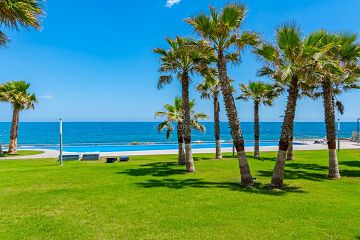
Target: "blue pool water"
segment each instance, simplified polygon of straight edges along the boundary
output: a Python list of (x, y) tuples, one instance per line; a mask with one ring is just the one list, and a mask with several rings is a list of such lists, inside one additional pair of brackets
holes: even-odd
[[(156, 150), (172, 150), (178, 148), (177, 144), (142, 144), (140, 145), (79, 145), (63, 146), (63, 150), (67, 152), (114, 152), (133, 151)], [(20, 149), (50, 149), (55, 150), (60, 148), (57, 146), (42, 145), (30, 146), (25, 145), (20, 147)], [(192, 146), (193, 149), (210, 148), (215, 148), (215, 143), (193, 143)], [(263, 141), (259, 144), (262, 146), (273, 146), (277, 145), (277, 141)], [(221, 146), (224, 147), (232, 147), (232, 143), (222, 143)], [(254, 145), (254, 141), (249, 141), (244, 144), (248, 147)], [(297, 144), (299, 143), (294, 143)]]

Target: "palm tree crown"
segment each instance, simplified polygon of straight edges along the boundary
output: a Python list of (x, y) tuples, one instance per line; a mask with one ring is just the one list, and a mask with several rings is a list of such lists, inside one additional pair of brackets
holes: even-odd
[(240, 84), (240, 86), (242, 93), (237, 99), (242, 100), (247, 100), (251, 99), (260, 104), (262, 104), (270, 106), (273, 104), (273, 100), (278, 96), (281, 91), (281, 88), (276, 85), (263, 82), (264, 81), (251, 81), (247, 84), (249, 85), (244, 84)]
[(213, 60), (213, 56), (207, 45), (205, 41), (196, 41), (190, 38), (186, 38), (176, 37), (175, 39), (167, 38), (166, 40), (170, 46), (169, 50), (158, 48), (154, 49), (154, 52), (161, 55), (161, 63), (160, 72), (165, 74), (160, 77), (157, 86), (159, 90), (165, 85), (171, 83), (173, 79), (173, 75), (176, 75), (179, 81), (183, 81), (182, 74), (186, 73), (193, 74), (197, 72), (204, 73), (208, 70), (207, 65)]
[[(246, 12), (245, 6), (236, 4), (228, 4), (221, 10), (217, 11), (210, 5), (210, 16), (202, 14), (186, 19), (185, 21), (192, 25), (197, 33), (205, 39), (211, 42), (215, 51), (227, 51), (225, 58), (227, 61), (238, 62), (241, 50), (248, 45), (256, 45), (258, 42), (258, 36), (253, 32), (240, 32), (240, 27), (245, 18)], [(237, 51), (231, 53), (229, 49), (234, 46), (237, 46)]]
[(208, 99), (209, 99), (214, 96), (219, 94), (220, 90), (220, 83), (218, 79), (209, 75), (207, 75), (202, 83), (198, 84), (196, 88), (200, 93), (201, 94), (201, 98)]
[(9, 81), (11, 82), (7, 82), (0, 86), (0, 99), (7, 102), (11, 103), (15, 109), (22, 110), (30, 109), (34, 109), (35, 104), (37, 103), (37, 99), (35, 94), (31, 93), (28, 92), (30, 85), (31, 84), (24, 81)]
[(291, 79), (295, 78), (297, 79), (300, 90), (306, 91), (315, 85), (314, 79), (316, 79), (319, 73), (315, 67), (318, 62), (326, 62), (328, 65), (332, 63), (323, 58), (324, 54), (330, 47), (321, 43), (326, 36), (326, 32), (321, 30), (311, 33), (304, 40), (302, 37), (299, 28), (293, 24), (285, 24), (276, 30), (276, 45), (265, 43), (263, 43), (254, 50), (254, 53), (260, 56), (265, 63), (266, 66), (259, 71), (259, 76), (270, 75), (278, 82), (288, 88), (291, 84)]
[[(175, 129), (172, 123), (183, 123), (183, 117), (182, 100), (180, 97), (176, 97), (173, 104), (165, 104), (163, 107), (163, 111), (159, 111), (155, 113), (155, 117), (165, 117), (165, 121), (158, 124), (156, 128), (159, 132), (166, 131), (166, 138), (170, 138), (171, 134)], [(205, 126), (200, 123), (200, 120), (207, 119), (209, 118), (205, 113), (201, 112), (197, 113), (194, 110), (195, 100), (191, 100), (189, 104), (191, 116), (191, 127), (201, 132), (205, 132), (206, 130)]]

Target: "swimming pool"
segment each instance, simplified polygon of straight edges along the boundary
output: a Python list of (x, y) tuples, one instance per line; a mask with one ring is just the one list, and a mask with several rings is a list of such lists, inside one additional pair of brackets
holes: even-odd
[[(162, 150), (174, 150), (178, 149), (178, 145), (175, 143), (151, 143), (147, 144), (143, 143), (140, 143), (135, 145), (127, 144), (129, 145), (113, 144), (92, 144), (70, 145), (64, 145), (63, 151), (70, 152), (113, 152), (136, 151)], [(19, 149), (43, 149), (58, 150), (60, 146), (54, 145), (35, 145), (31, 146), (27, 145), (19, 146)], [(215, 148), (215, 143), (209, 142), (202, 142), (200, 143), (193, 143), (192, 146), (193, 149)], [(261, 141), (259, 146), (277, 146), (278, 142), (276, 141)], [(221, 143), (221, 148), (230, 148), (233, 146), (232, 143), (225, 143)], [(246, 147), (250, 147), (254, 146), (254, 141), (249, 141), (244, 143)], [(296, 145), (300, 145), (302, 143), (293, 143)]]

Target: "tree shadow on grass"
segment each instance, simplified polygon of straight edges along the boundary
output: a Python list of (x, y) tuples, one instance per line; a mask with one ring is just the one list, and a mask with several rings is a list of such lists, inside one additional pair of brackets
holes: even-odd
[(347, 177), (360, 177), (360, 170), (341, 170), (340, 168), (340, 176)]
[(287, 168), (298, 169), (312, 170), (317, 171), (327, 171), (328, 169), (328, 167), (326, 166), (322, 166), (317, 164), (303, 163), (289, 162), (291, 163), (286, 163), (286, 166)]
[[(328, 166), (323, 166), (316, 164), (290, 162), (292, 163), (286, 163), (285, 170), (285, 175), (284, 179), (302, 179), (314, 181), (323, 181), (327, 179), (328, 170)], [(342, 170), (340, 166), (340, 175), (346, 177), (360, 177), (360, 170), (355, 170), (343, 169)], [(353, 167), (360, 167), (360, 162), (356, 161), (349, 161), (345, 162), (341, 162), (341, 165), (345, 165)], [(267, 177), (271, 177), (274, 172), (266, 170), (261, 170), (257, 172), (261, 176)]]
[(156, 162), (152, 163), (139, 165), (139, 167), (127, 169), (121, 172), (118, 172), (118, 174), (126, 174), (132, 176), (147, 176), (164, 177), (168, 176), (181, 174), (185, 174), (185, 166), (180, 166), (184, 169), (177, 168), (173, 168), (179, 165), (178, 164), (173, 162)]
[(155, 179), (151, 179), (146, 182), (137, 183), (137, 185), (146, 188), (156, 188), (163, 187), (173, 189), (195, 188), (199, 188), (208, 189), (213, 188), (228, 189), (234, 191), (244, 192), (256, 194), (260, 194), (280, 196), (289, 193), (307, 193), (298, 187), (290, 186), (285, 186), (280, 189), (274, 189), (265, 184), (256, 183), (254, 187), (242, 187), (239, 183), (231, 182), (213, 182), (205, 181), (202, 179), (184, 179), (182, 180), (170, 178), (166, 178), (161, 180)]
[[(236, 155), (235, 157), (232, 157), (232, 155), (228, 155), (222, 156), (222, 159), (217, 159), (214, 157), (199, 157), (195, 155), (194, 157), (193, 155), (193, 159), (194, 161), (211, 160), (218, 161), (230, 159), (236, 159)], [(214, 154), (215, 156), (215, 153)]]
[(276, 157), (260, 157), (260, 159), (256, 159), (254, 160), (265, 161), (271, 161), (275, 162), (276, 161)]
[[(304, 163), (300, 163), (290, 162), (292, 163), (287, 163), (285, 167), (285, 179), (304, 179), (314, 181), (322, 181), (326, 179), (327, 169), (329, 169), (325, 166), (323, 166), (315, 164)], [(271, 177), (273, 173), (272, 171), (264, 170), (260, 170), (259, 173), (260, 176)]]
[(342, 161), (338, 164), (343, 165), (345, 165), (351, 167), (356, 167), (360, 168), (360, 161)]
[[(321, 181), (326, 180), (326, 174), (324, 173), (315, 173), (306, 171), (298, 170), (285, 169), (285, 174), (284, 179), (302, 179), (314, 181)], [(261, 176), (267, 177), (271, 177), (273, 173), (273, 171), (263, 170), (261, 170), (257, 173)]]
[[(234, 158), (232, 155), (224, 155), (223, 154), (222, 159), (215, 159), (215, 157), (203, 157), (193, 156), (194, 161), (207, 160), (212, 160), (216, 161), (227, 160), (227, 159), (232, 160), (237, 160), (237, 156), (235, 154)], [(276, 157), (266, 157), (254, 158), (254, 156), (252, 155), (247, 155), (247, 158), (252, 161), (252, 160), (257, 161), (276, 161)]]
[[(358, 160), (350, 160), (348, 161), (341, 161), (339, 162), (340, 168), (340, 174), (341, 176), (352, 177), (360, 177), (360, 165), (360, 161)], [(342, 165), (344, 165), (351, 168), (351, 169), (342, 169)], [(359, 169), (353, 169), (354, 168), (359, 168)]]

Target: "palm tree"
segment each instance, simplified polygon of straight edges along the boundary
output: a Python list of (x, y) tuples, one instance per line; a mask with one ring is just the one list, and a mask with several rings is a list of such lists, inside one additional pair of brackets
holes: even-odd
[(12, 154), (16, 153), (18, 132), (19, 117), (20, 111), (30, 109), (34, 109), (35, 103), (37, 103), (37, 99), (35, 94), (28, 92), (31, 84), (24, 81), (11, 81), (3, 84), (0, 88), (0, 96), (2, 101), (8, 102), (12, 104), (13, 112), (11, 128), (10, 137), (10, 141), (8, 150), (8, 154)]
[(244, 141), (236, 108), (231, 83), (227, 71), (227, 64), (231, 62), (235, 63), (239, 62), (240, 55), (240, 51), (248, 45), (256, 45), (258, 42), (258, 38), (256, 34), (252, 32), (241, 32), (240, 28), (246, 14), (246, 10), (243, 5), (229, 4), (223, 8), (225, 9), (217, 11), (210, 5), (210, 16), (202, 14), (186, 19), (185, 21), (192, 25), (197, 33), (209, 42), (217, 56), (217, 65), (221, 89), (230, 126), (234, 145), (237, 151), (242, 184), (249, 186), (253, 185), (253, 181), (244, 148)]
[(294, 24), (285, 24), (277, 29), (276, 36), (276, 46), (265, 43), (261, 44), (254, 52), (260, 56), (264, 60), (267, 65), (259, 72), (259, 75), (270, 75), (283, 86), (286, 86), (288, 93), (286, 108), (283, 121), (279, 143), (279, 148), (276, 162), (273, 173), (271, 184), (274, 187), (281, 187), (283, 184), (284, 170), (287, 151), (293, 134), (294, 121), (297, 101), (301, 94), (301, 90), (306, 90), (311, 87), (311, 81), (317, 73), (313, 66), (320, 60), (321, 52), (325, 50), (321, 46), (321, 40), (326, 35), (324, 31), (312, 32), (307, 38), (302, 39), (299, 29)]
[(322, 72), (318, 76), (318, 91), (313, 95), (315, 98), (320, 97), (323, 99), (324, 112), (325, 118), (325, 123), (327, 135), (327, 140), (329, 155), (329, 167), (328, 178), (333, 179), (339, 179), (340, 175), (337, 158), (336, 147), (336, 131), (335, 108), (337, 108), (341, 115), (345, 109), (340, 101), (335, 101), (337, 95), (343, 92), (359, 87), (360, 68), (358, 64), (360, 57), (360, 44), (357, 43), (357, 35), (348, 33), (346, 34), (327, 34), (325, 38), (322, 39), (322, 44), (327, 47), (331, 46), (330, 52), (328, 50), (323, 58), (327, 61), (319, 62), (318, 64), (319, 72)]
[[(39, 19), (44, 15), (44, 11), (42, 9), (42, 1), (36, 0), (4, 0), (0, 2), (0, 24), (8, 28), (17, 30), (21, 27), (27, 28), (29, 27), (33, 27), (36, 29), (40, 29), (41, 20)], [(0, 30), (0, 45), (4, 45), (9, 41), (5, 34)]]
[[(331, 59), (339, 62), (343, 69), (343, 74), (330, 68), (330, 74), (324, 77), (322, 83), (322, 95), (324, 106), (325, 119), (329, 154), (329, 167), (328, 178), (332, 179), (336, 179), (340, 178), (340, 173), (339, 171), (336, 153), (336, 133), (334, 108), (338, 107), (340, 114), (343, 110), (342, 104), (334, 101), (336, 94), (338, 94), (342, 91), (350, 90), (355, 88), (359, 88), (358, 83), (360, 75), (360, 69), (358, 64), (360, 57), (360, 46), (357, 42), (357, 34), (340, 34), (335, 37), (335, 46), (330, 53)], [(332, 38), (334, 37), (330, 36), (328, 37)]]
[(263, 104), (268, 106), (272, 106), (274, 98), (278, 96), (281, 90), (278, 86), (260, 81), (249, 81), (248, 85), (240, 84), (240, 86), (242, 93), (237, 99), (242, 100), (247, 100), (251, 99), (254, 103), (254, 139), (255, 143), (254, 150), (254, 158), (260, 158), (259, 142), (260, 138), (259, 127), (259, 105)]
[(189, 99), (189, 93), (190, 75), (197, 73), (202, 73), (206, 70), (212, 56), (209, 55), (209, 52), (204, 41), (197, 42), (191, 39), (187, 39), (178, 37), (174, 39), (166, 38), (167, 41), (170, 46), (170, 50), (159, 49), (161, 48), (154, 49), (154, 52), (159, 54), (161, 62), (160, 72), (165, 75), (160, 76), (157, 87), (161, 89), (164, 85), (172, 83), (173, 75), (177, 77), (181, 84), (182, 91), (183, 113), (183, 127), (185, 147), (186, 171), (191, 172), (195, 172), (195, 167), (192, 155), (191, 144), (191, 125)]
[[(166, 138), (169, 139), (171, 135), (175, 128), (173, 123), (177, 123), (178, 152), (178, 165), (185, 165), (185, 153), (183, 143), (184, 143), (183, 130), (183, 119), (182, 102), (182, 98), (176, 97), (173, 105), (169, 104), (164, 105), (163, 110), (155, 113), (155, 117), (166, 117), (165, 121), (158, 124), (156, 128), (159, 132), (166, 131)], [(191, 100), (189, 104), (190, 105), (191, 119), (191, 127), (201, 132), (205, 132), (205, 127), (198, 121), (204, 119), (208, 119), (207, 115), (203, 113), (195, 113), (193, 109), (195, 105), (195, 100)]]
[(201, 98), (205, 98), (208, 99), (212, 98), (213, 102), (214, 116), (214, 131), (216, 146), (216, 151), (215, 158), (218, 159), (222, 159), (220, 139), (220, 116), (219, 118), (220, 108), (219, 98), (220, 90), (220, 84), (219, 80), (214, 77), (213, 78), (210, 74), (204, 78), (204, 82), (200, 84), (197, 86), (197, 90), (201, 93)]

